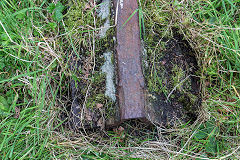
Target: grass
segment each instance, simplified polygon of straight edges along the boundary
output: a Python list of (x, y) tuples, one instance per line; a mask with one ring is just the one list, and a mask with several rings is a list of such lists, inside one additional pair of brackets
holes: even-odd
[[(98, 103), (109, 104), (104, 96), (104, 88), (101, 87), (104, 81), (100, 72), (100, 67), (103, 62), (102, 51), (112, 46), (108, 39), (98, 40), (96, 36), (101, 23), (94, 13), (96, 8), (86, 1), (75, 1), (70, 5), (66, 2), (52, 3), (48, 1), (12, 0), (1, 0), (0, 5), (0, 155), (1, 159), (121, 159), (137, 158), (158, 159), (164, 158), (179, 159), (207, 158), (224, 159), (239, 159), (239, 143), (240, 69), (240, 36), (239, 32), (240, 18), (240, 2), (232, 0), (182, 1), (173, 1), (161, 0), (151, 1), (141, 0), (141, 6), (138, 11), (140, 16), (142, 31), (140, 35), (144, 37), (147, 52), (151, 59), (149, 63), (154, 64), (161, 56), (161, 52), (165, 50), (163, 38), (168, 38), (172, 36), (172, 27), (177, 27), (179, 31), (195, 50), (198, 63), (201, 69), (200, 73), (202, 96), (203, 100), (201, 113), (197, 121), (193, 124), (184, 124), (170, 128), (149, 127), (139, 122), (132, 121), (112, 130), (96, 130), (97, 132), (82, 130), (77, 133), (73, 132), (68, 126), (67, 120), (68, 109), (71, 104), (69, 83), (74, 74), (69, 70), (68, 62), (72, 53), (76, 53), (80, 57), (89, 57), (90, 64), (85, 64), (89, 71), (89, 77), (84, 79), (80, 76), (74, 76), (78, 80), (84, 81), (86, 86), (90, 86), (88, 101), (87, 105), (92, 106)], [(152, 74), (148, 82), (154, 90), (164, 89), (160, 86), (162, 79), (155, 74), (155, 66), (153, 65)], [(84, 89), (84, 98), (87, 93)], [(108, 31), (112, 35), (113, 30)]]
[[(149, 34), (147, 43), (151, 47), (149, 53), (154, 55), (159, 52), (155, 49), (160, 43), (153, 42), (151, 35), (155, 32), (155, 36), (158, 36), (159, 42), (165, 37), (171, 35), (171, 27), (177, 27), (197, 52), (198, 62), (201, 67), (201, 78), (202, 86), (203, 106), (205, 121), (202, 125), (207, 125), (210, 121), (215, 127), (204, 134), (209, 135), (204, 138), (195, 138), (202, 132), (197, 130), (189, 135), (188, 139), (184, 140), (184, 137), (181, 141), (184, 148), (195, 153), (200, 153), (207, 158), (208, 157), (220, 157), (226, 154), (225, 150), (230, 150), (230, 148), (238, 148), (239, 139), (238, 138), (239, 133), (236, 127), (239, 123), (237, 119), (239, 105), (239, 66), (239, 42), (236, 40), (239, 39), (239, 2), (223, 1), (191, 1), (185, 2), (175, 1), (171, 6), (164, 1), (157, 1), (152, 5), (145, 0), (146, 9), (145, 13), (148, 13), (154, 10), (153, 14), (147, 14), (148, 21), (146, 29)], [(150, 63), (155, 64), (156, 60), (156, 56), (153, 57)], [(165, 49), (160, 47), (159, 48), (160, 52)], [(168, 33), (164, 31), (169, 30)], [(155, 76), (153, 76), (153, 82)]]
[[(52, 151), (46, 148), (47, 145), (54, 145), (50, 148), (55, 148), (54, 144), (56, 140), (50, 138), (53, 134), (54, 128), (53, 123), (57, 123), (61, 124), (63, 121), (53, 115), (60, 110), (53, 107), (57, 104), (56, 97), (57, 92), (62, 85), (61, 81), (65, 78), (61, 72), (57, 72), (57, 68), (63, 64), (61, 48), (56, 49), (53, 44), (56, 33), (55, 29), (51, 25), (56, 22), (49, 21), (46, 16), (46, 2), (36, 3), (29, 1), (1, 1), (0, 6), (1, 10), (0, 14), (1, 28), (0, 30), (1, 34), (1, 72), (0, 85), (1, 91), (2, 103), (5, 110), (1, 112), (0, 129), (1, 127), (0, 145), (1, 159), (45, 159), (54, 158)], [(56, 78), (59, 78), (57, 82)]]

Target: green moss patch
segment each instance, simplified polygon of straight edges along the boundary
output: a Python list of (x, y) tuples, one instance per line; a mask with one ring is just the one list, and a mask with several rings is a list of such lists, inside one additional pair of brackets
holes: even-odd
[(148, 92), (148, 103), (147, 109), (149, 117), (147, 117), (155, 123), (162, 124), (175, 124), (177, 120), (183, 121), (196, 120), (198, 110), (201, 104), (200, 81), (198, 74), (199, 67), (196, 58), (195, 59), (196, 54), (188, 43), (180, 33), (177, 23), (174, 18), (171, 10), (170, 9), (171, 5), (163, 5), (161, 1), (156, 1), (153, 3), (143, 1), (143, 10), (146, 14), (145, 21), (145, 39), (144, 43), (146, 52), (144, 56), (144, 71)]
[[(154, 66), (153, 74), (151, 76), (151, 72), (146, 72), (146, 77), (149, 77), (148, 81), (148, 86), (150, 95), (149, 99), (150, 105), (148, 107), (152, 116), (150, 118), (153, 122), (157, 123), (168, 124), (174, 124), (177, 119), (185, 121), (196, 120), (197, 116), (197, 112), (201, 103), (200, 85), (198, 76), (197, 75), (198, 67), (196, 59), (193, 55), (193, 51), (186, 41), (184, 41), (180, 35), (176, 34), (173, 39), (172, 39), (167, 42), (166, 49), (162, 54), (163, 55), (161, 58), (157, 58), (154, 64), (149, 67), (150, 68)], [(157, 110), (158, 112), (153, 112)]]
[(113, 25), (112, 15), (110, 13), (110, 8), (112, 4), (107, 1), (98, 2), (94, 5), (92, 2), (86, 1), (70, 1), (68, 13), (65, 18), (66, 26), (72, 38), (72, 44), (76, 48), (71, 52), (69, 64), (72, 76), (71, 91), (72, 89), (72, 100), (73, 102), (71, 111), (73, 126), (80, 127), (104, 127), (105, 123), (111, 123), (107, 120), (115, 116), (115, 102), (105, 94), (106, 87), (106, 74), (101, 71), (105, 61), (104, 57), (104, 53), (112, 51), (114, 47), (114, 43), (113, 37), (115, 33), (114, 29), (110, 27), (103, 31), (103, 27), (107, 27), (105, 24)]

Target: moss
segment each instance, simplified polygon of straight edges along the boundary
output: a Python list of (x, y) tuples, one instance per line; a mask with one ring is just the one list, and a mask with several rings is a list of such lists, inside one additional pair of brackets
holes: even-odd
[[(101, 54), (108, 51), (112, 51), (114, 50), (115, 42), (114, 38), (115, 34), (115, 28), (112, 27), (107, 30), (106, 35), (104, 38), (98, 38), (96, 41), (96, 48), (98, 48), (98, 53)], [(110, 123), (111, 119), (115, 119), (116, 113), (116, 102), (113, 102), (112, 100), (105, 96), (105, 119), (110, 122), (106, 122), (109, 123)], [(110, 14), (109, 16), (110, 26), (112, 26), (114, 25), (114, 21)], [(113, 53), (111, 59), (113, 64), (115, 64), (115, 58)], [(102, 73), (100, 74), (104, 75), (104, 83), (106, 79), (106, 74)], [(113, 79), (114, 83), (116, 78), (114, 75)], [(100, 65), (103, 66), (103, 63)]]
[[(147, 65), (144, 66), (144, 75), (146, 79), (146, 82), (149, 95), (154, 95), (148, 97), (150, 102), (149, 106), (154, 110), (153, 114), (157, 120), (156, 123), (166, 121), (168, 114), (173, 120), (173, 112), (177, 115), (179, 119), (184, 119), (187, 117), (191, 119), (188, 115), (195, 115), (199, 99), (198, 93), (192, 90), (199, 87), (199, 86), (192, 76), (196, 74), (196, 65), (193, 52), (182, 35), (179, 32), (179, 23), (174, 16), (173, 10), (171, 8), (170, 4), (163, 3), (163, 1), (159, 0), (148, 2), (142, 0), (142, 7), (145, 14), (145, 36), (144, 46), (146, 51), (147, 59), (144, 53), (144, 61), (147, 61)], [(162, 113), (157, 114), (160, 109)], [(157, 97), (155, 99), (151, 97)]]
[[(110, 13), (109, 16), (111, 17), (106, 17), (106, 13), (103, 20), (98, 16), (92, 17), (99, 9), (89, 8), (85, 7), (89, 5), (89, 1), (85, 0), (73, 0), (68, 2), (70, 7), (66, 16), (65, 17), (65, 24), (73, 40), (69, 45), (74, 45), (78, 54), (79, 54), (77, 61), (81, 63), (80, 67), (82, 71), (78, 72), (78, 76), (75, 76), (78, 80), (82, 86), (79, 89), (79, 93), (86, 97), (86, 102), (82, 101), (85, 99), (83, 96), (81, 104), (85, 103), (86, 107), (90, 109), (96, 113), (101, 116), (103, 115), (106, 120), (110, 117), (114, 117), (116, 113), (115, 112), (116, 107), (114, 102), (104, 95), (105, 92), (106, 76), (101, 70), (101, 66), (103, 66), (104, 62), (104, 58), (103, 53), (113, 50), (115, 43), (113, 37), (115, 34), (115, 28), (109, 28), (106, 32), (106, 36), (104, 37), (100, 36), (100, 29), (108, 19), (111, 27), (114, 23)], [(96, 107), (97, 104), (103, 104), (103, 108), (101, 110), (105, 112), (100, 114), (100, 110)], [(83, 73), (87, 67), (87, 76)], [(92, 48), (94, 42), (95, 48), (93, 52)], [(96, 26), (97, 30), (92, 29)], [(93, 43), (93, 38), (95, 40)], [(89, 84), (91, 86), (88, 88)]]
[(183, 85), (182, 84), (184, 80), (186, 77), (186, 76), (182, 68), (177, 66), (178, 65), (174, 65), (173, 69), (172, 70), (173, 74), (172, 75), (173, 87), (177, 86), (177, 89), (180, 91), (182, 91), (183, 88), (182, 87)]
[(113, 28), (109, 28), (107, 32), (106, 31), (106, 36), (105, 38), (97, 39), (96, 42), (96, 51), (100, 53), (108, 50), (113, 50), (115, 43), (114, 39), (113, 38), (114, 34), (115, 36), (115, 29)]
[(198, 97), (195, 95), (189, 92), (187, 94), (188, 98), (189, 96), (190, 101), (190, 105), (191, 105), (190, 107), (191, 109), (191, 106), (196, 105), (194, 104), (198, 101)]
[[(75, 1), (70, 1), (68, 2), (68, 6), (70, 6), (66, 15), (64, 19), (65, 24), (70, 32), (71, 30), (73, 35), (76, 34), (75, 37), (76, 39), (80, 34), (80, 37), (83, 36), (85, 31), (89, 29), (89, 26), (94, 26), (94, 17), (92, 16), (92, 12), (90, 9), (86, 9), (86, 7), (84, 6), (88, 5), (88, 1), (77, 0)], [(96, 21), (99, 21), (100, 19), (101, 18), (97, 18)], [(99, 27), (97, 23), (96, 24), (97, 26), (95, 27)]]
[(143, 4), (142, 9), (143, 7), (143, 12), (147, 15), (144, 20), (145, 28), (144, 28), (146, 33), (145, 36), (144, 40), (146, 52), (146, 59), (144, 56), (144, 58), (150, 66), (145, 66), (144, 70), (144, 74), (147, 80), (147, 85), (149, 92), (162, 92), (165, 94), (167, 94), (166, 88), (163, 84), (165, 80), (164, 79), (164, 72), (157, 72), (160, 71), (164, 71), (164, 67), (158, 64), (160, 60), (164, 55), (163, 52), (165, 50), (166, 42), (163, 40), (169, 39), (170, 36), (171, 38), (171, 33), (168, 29), (168, 26), (171, 16), (169, 12), (165, 12), (164, 10), (167, 10), (167, 6), (164, 7), (160, 9), (159, 7), (160, 5), (160, 1), (150, 2), (142, 1), (141, 3)]

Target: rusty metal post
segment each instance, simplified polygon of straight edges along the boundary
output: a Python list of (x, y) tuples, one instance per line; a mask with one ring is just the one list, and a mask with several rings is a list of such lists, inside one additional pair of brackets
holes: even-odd
[(118, 96), (120, 110), (120, 114), (121, 120), (131, 119), (136, 118), (145, 118), (145, 113), (144, 106), (145, 108), (144, 84), (144, 80), (141, 65), (141, 45), (140, 34), (138, 13), (132, 16), (130, 20), (127, 21), (134, 12), (138, 7), (137, 0), (119, 0), (117, 4), (115, 1), (115, 5), (119, 5), (118, 6), (117, 20), (116, 34), (117, 36), (117, 47), (116, 49), (117, 53), (116, 55), (118, 71)]

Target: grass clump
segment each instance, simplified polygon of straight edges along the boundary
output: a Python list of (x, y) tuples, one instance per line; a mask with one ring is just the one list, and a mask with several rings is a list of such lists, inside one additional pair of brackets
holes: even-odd
[(56, 144), (56, 141), (51, 139), (52, 133), (48, 130), (54, 130), (53, 123), (62, 123), (52, 113), (59, 112), (57, 108), (54, 112), (54, 108), (57, 102), (55, 98), (56, 91), (52, 88), (55, 84), (57, 89), (61, 86), (62, 77), (57, 84), (54, 79), (58, 77), (57, 69), (62, 63), (60, 47), (56, 51), (53, 44), (55, 41), (53, 37), (55, 33), (50, 25), (55, 24), (57, 29), (58, 23), (45, 18), (48, 16), (46, 9), (48, 3), (44, 2), (35, 3), (28, 1), (0, 1), (0, 33), (1, 37), (0, 52), (0, 84), (1, 92), (0, 92), (2, 108), (0, 110), (0, 151), (1, 159), (46, 159), (53, 158), (51, 151), (54, 147), (50, 147), (49, 144)]

